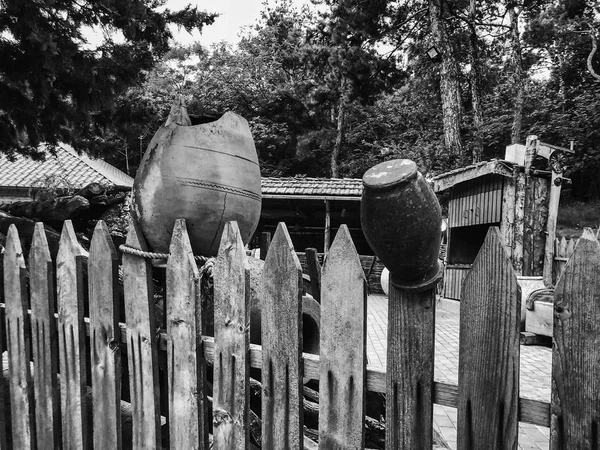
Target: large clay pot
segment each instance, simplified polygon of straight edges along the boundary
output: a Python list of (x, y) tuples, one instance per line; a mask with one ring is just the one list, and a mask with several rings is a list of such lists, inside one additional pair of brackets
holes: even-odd
[(418, 171), (414, 162), (406, 159), (400, 159), (381, 163), (368, 170), (363, 177), (364, 188), (361, 203), (361, 222), (364, 234), (373, 251), (390, 271), (391, 281), (406, 284), (417, 284), (438, 275), (439, 267), (438, 261), (441, 235), (441, 209), (433, 190)]
[(185, 217), (194, 254), (209, 256), (217, 254), (224, 225), (229, 221), (237, 221), (243, 242), (247, 243), (257, 226), (261, 209), (261, 179), (256, 150), (247, 121), (236, 113), (228, 112), (216, 121), (193, 126), (180, 126), (170, 120), (158, 130), (148, 147), (136, 176), (133, 188), (133, 215), (138, 221), (151, 248), (156, 252), (167, 253), (175, 220)]

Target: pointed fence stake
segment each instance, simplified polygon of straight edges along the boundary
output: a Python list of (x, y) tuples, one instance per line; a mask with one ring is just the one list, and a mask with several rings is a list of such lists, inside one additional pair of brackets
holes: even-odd
[(91, 346), (91, 379), (93, 406), (93, 434), (95, 448), (122, 449), (120, 404), (121, 398), (121, 351), (120, 346), (121, 336), (118, 318), (118, 303), (119, 299), (118, 284), (118, 256), (107, 226), (103, 221), (98, 221), (92, 238), (88, 266), (89, 299)]
[[(128, 365), (129, 363), (133, 435), (132, 449), (136, 450), (161, 448), (160, 411), (156, 332), (151, 265), (148, 259), (128, 254), (123, 254), (123, 259), (125, 306), (127, 325)], [(144, 251), (148, 251), (144, 237), (138, 224), (132, 219), (126, 241), (127, 245)]]
[(22, 250), (16, 226), (11, 223), (7, 236), (4, 258), (4, 281), (6, 312), (6, 327), (7, 345), (9, 362), (8, 367), (12, 428), (13, 448), (18, 449), (35, 449), (35, 432), (33, 390), (30, 369), (30, 337), (27, 332), (29, 325), (26, 277), (26, 268)]
[(225, 226), (214, 271), (215, 350), (214, 367), (213, 422), (214, 450), (244, 450), (248, 448), (249, 442), (248, 411), (249, 405), (249, 361), (247, 357), (249, 350), (249, 327), (250, 303), (249, 268), (241, 236), (236, 222), (228, 222)]
[(208, 432), (205, 428), (207, 409), (204, 386), (205, 374), (205, 363), (202, 350), (201, 327), (202, 320), (200, 294), (200, 276), (192, 251), (185, 220), (180, 219), (175, 222), (170, 248), (170, 254), (167, 265), (167, 318), (168, 352), (169, 412), (169, 440), (171, 449), (208, 449)]
[(87, 259), (84, 251), (77, 240), (71, 221), (67, 219), (63, 226), (57, 260), (57, 291), (60, 374), (63, 448), (70, 449), (86, 449), (91, 447), (91, 436), (88, 429), (86, 405), (85, 399), (87, 382), (86, 377), (86, 361), (84, 315), (84, 286), (83, 269)]
[(51, 445), (54, 449), (60, 447), (61, 420), (60, 415), (60, 399), (58, 385), (58, 339), (55, 312), (54, 270), (43, 223), (37, 222), (35, 226), (29, 258), (30, 268), (31, 306), (32, 325), (33, 373), (36, 410), (36, 424), (38, 448)]
[(464, 282), (461, 299), (458, 399), (458, 450), (482, 449), (500, 450), (517, 448), (518, 426), (520, 328), (520, 288), (509, 255), (505, 252), (499, 228), (491, 227), (471, 269)]
[(319, 449), (362, 450), (364, 445), (365, 390), (366, 386), (366, 279), (357, 253), (346, 225), (342, 225), (339, 229), (323, 268), (321, 313), (320, 378)]
[(302, 279), (302, 269), (285, 224), (279, 223), (265, 262), (262, 279), (261, 328), (262, 334), (262, 439), (263, 449), (294, 450), (302, 448), (303, 438), (302, 374), (301, 369), (302, 345), (301, 333)]
[(590, 229), (586, 229), (579, 241), (556, 286), (554, 302), (553, 349), (550, 449), (555, 450), (586, 449), (598, 449), (600, 444), (600, 389), (598, 381), (600, 377), (600, 348), (598, 344), (600, 333), (600, 245)]

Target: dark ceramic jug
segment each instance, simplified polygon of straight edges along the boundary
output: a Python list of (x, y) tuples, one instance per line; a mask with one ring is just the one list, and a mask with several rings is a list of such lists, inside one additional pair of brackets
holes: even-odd
[(437, 275), (439, 269), (438, 261), (441, 233), (441, 208), (431, 187), (417, 170), (415, 163), (405, 158), (381, 163), (368, 170), (363, 177), (364, 188), (361, 203), (361, 221), (364, 234), (373, 251), (390, 271), (392, 281), (404, 284), (417, 284)]

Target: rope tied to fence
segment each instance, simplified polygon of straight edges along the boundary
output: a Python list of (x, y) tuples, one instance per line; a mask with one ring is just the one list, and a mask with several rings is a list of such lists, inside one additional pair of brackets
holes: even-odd
[[(142, 251), (142, 250), (129, 246), (125, 244), (120, 244), (119, 249), (121, 252), (144, 258), (149, 259), (168, 259), (169, 255), (168, 253), (162, 253)], [(204, 265), (210, 260), (214, 260), (214, 258), (207, 257), (198, 255), (194, 255), (195, 260)]]

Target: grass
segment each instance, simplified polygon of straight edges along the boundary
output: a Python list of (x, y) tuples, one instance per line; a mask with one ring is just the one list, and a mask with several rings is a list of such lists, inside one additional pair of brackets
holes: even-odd
[(589, 202), (575, 201), (571, 201), (567, 203), (561, 202), (558, 213), (557, 234), (558, 237), (580, 237), (584, 227), (589, 227), (596, 230), (600, 224), (600, 201)]

